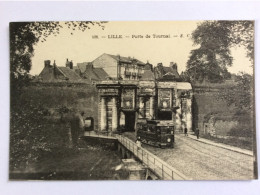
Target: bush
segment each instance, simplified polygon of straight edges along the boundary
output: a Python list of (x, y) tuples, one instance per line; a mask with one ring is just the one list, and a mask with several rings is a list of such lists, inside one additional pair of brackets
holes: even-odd
[(57, 121), (49, 120), (49, 112), (40, 105), (32, 105), (28, 102), (21, 102), (18, 104), (11, 106), (10, 131), (10, 160), (9, 164), (10, 168), (10, 171), (17, 170), (25, 170), (33, 165), (40, 157), (44, 153), (48, 152), (52, 152), (55, 148), (62, 147), (66, 144), (67, 140), (66, 125), (62, 124)]

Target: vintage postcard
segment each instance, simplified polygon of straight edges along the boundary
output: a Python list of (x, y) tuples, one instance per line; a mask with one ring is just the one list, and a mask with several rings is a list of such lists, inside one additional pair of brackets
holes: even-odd
[(254, 85), (254, 21), (236, 20), (232, 21), (98, 21), (40, 22), (10, 22), (10, 81), (11, 91), (9, 180), (252, 180), (258, 178), (257, 172)]

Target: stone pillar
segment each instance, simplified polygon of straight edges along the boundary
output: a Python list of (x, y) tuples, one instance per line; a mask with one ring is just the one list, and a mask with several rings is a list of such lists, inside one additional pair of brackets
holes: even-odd
[[(181, 126), (182, 128), (181, 129), (184, 134), (184, 130), (186, 126), (187, 128), (187, 124), (186, 111), (187, 111), (183, 105), (184, 104), (186, 104), (186, 99), (181, 98), (183, 99), (181, 99), (182, 103), (182, 111), (181, 109), (182, 119)], [(187, 106), (186, 107), (187, 109)]]
[(182, 126), (180, 125), (182, 125), (181, 116), (182, 112), (181, 103), (181, 98), (176, 95), (176, 106), (177, 106), (180, 108), (176, 110), (176, 129), (177, 131), (181, 131), (182, 130)]
[(101, 111), (100, 116), (100, 127), (101, 131), (106, 131), (107, 129), (107, 113), (106, 104), (105, 97), (101, 97), (101, 106), (100, 113)]
[(187, 108), (186, 117), (186, 121), (188, 133), (193, 133), (192, 126), (192, 93), (190, 93), (190, 97), (188, 98), (187, 99)]
[(139, 106), (140, 110), (139, 108), (138, 118), (144, 118), (144, 98), (143, 97), (139, 97)]
[(154, 98), (152, 95), (150, 98), (150, 111), (149, 111), (151, 119), (154, 118)]
[(114, 97), (112, 99), (112, 131), (116, 131), (118, 127), (118, 116), (117, 103), (117, 99), (118, 98)]

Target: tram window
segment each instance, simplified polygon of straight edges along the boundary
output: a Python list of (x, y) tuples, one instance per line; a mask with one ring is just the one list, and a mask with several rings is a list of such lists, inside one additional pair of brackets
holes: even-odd
[(162, 111), (158, 113), (158, 119), (161, 120), (172, 120), (172, 112), (168, 111)]

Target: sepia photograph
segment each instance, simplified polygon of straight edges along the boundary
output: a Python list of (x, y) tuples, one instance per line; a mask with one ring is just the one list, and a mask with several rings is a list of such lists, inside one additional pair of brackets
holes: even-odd
[(196, 180), (258, 180), (256, 138), (254, 64), (255, 20), (206, 20), (172, 21), (44, 21), (21, 22), (13, 21), (9, 23), (10, 59), (10, 115), (9, 180)]

